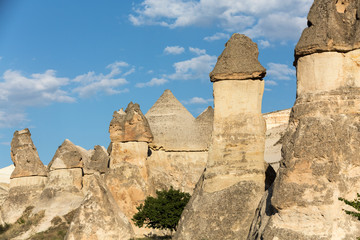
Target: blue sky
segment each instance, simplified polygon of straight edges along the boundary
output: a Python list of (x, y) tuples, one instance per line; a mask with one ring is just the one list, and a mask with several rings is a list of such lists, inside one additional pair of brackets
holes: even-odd
[(131, 101), (139, 103), (144, 115), (166, 88), (170, 89), (195, 117), (209, 105), (212, 105), (212, 86), (208, 76), (231, 33), (239, 32), (250, 36), (259, 46), (261, 64), (267, 69), (266, 86), (263, 101), (263, 113), (292, 107), (296, 93), (295, 69), (292, 65), (294, 47), (306, 23), (306, 16), (312, 3), (311, 0), (208, 0), (149, 0), (127, 1), (109, 0), (105, 1), (85, 0), (32, 0), (2, 0), (0, 4), (0, 167), (11, 165), (10, 152), (10, 144), (14, 131), (29, 128), (42, 161), (46, 164), (51, 160), (58, 146), (67, 138), (77, 145), (90, 149), (99, 144), (107, 147), (109, 143), (108, 127), (114, 111), (126, 106)]

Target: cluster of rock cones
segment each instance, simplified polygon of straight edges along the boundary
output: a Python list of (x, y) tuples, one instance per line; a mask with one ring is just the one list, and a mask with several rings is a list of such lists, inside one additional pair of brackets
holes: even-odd
[[(43, 220), (17, 238), (25, 239), (36, 233), (50, 228), (56, 217), (64, 218), (74, 210), (65, 239), (127, 239), (149, 232), (135, 227), (130, 220), (138, 205), (157, 190), (172, 187), (194, 193), (182, 216), (173, 239), (199, 240), (205, 239), (289, 240), (356, 239), (360, 234), (360, 221), (344, 213), (342, 209), (346, 207), (338, 198), (354, 199), (360, 187), (360, 41), (360, 0), (315, 0), (308, 16), (308, 26), (304, 31), (295, 49), (295, 65), (297, 69), (297, 98), (291, 112), (285, 135), (281, 138), (282, 148), (282, 159), (274, 182), (269, 180), (263, 155), (267, 148), (266, 139), (266, 125), (261, 109), (265, 70), (259, 62), (257, 45), (244, 35), (235, 34), (231, 37), (210, 76), (214, 90), (214, 110), (208, 109), (196, 119), (183, 111), (183, 107), (173, 96), (170, 91), (166, 91), (144, 117), (138, 104), (130, 103), (126, 109), (115, 112), (109, 128), (111, 143), (107, 151), (99, 145), (88, 152), (67, 140), (60, 146), (47, 168), (42, 164), (27, 129), (15, 133), (11, 146), (11, 155), (15, 168), (11, 176), (10, 189), (1, 206), (1, 222), (10, 224), (16, 221), (23, 213), (27, 207), (32, 206), (32, 215), (43, 211)], [(281, 113), (266, 116), (273, 125)]]

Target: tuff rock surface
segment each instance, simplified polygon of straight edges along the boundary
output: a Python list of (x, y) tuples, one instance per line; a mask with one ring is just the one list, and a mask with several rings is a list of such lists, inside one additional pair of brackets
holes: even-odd
[(257, 44), (255, 43), (249, 38), (244, 35), (240, 34), (233, 34), (225, 45), (225, 49), (222, 53), (218, 58), (217, 62), (213, 70), (210, 74), (210, 78), (212, 82), (220, 80), (227, 80), (232, 79), (236, 80), (255, 79), (260, 79), (264, 77), (267, 70), (259, 63), (258, 58), (259, 53), (258, 51)]
[(115, 240), (123, 240), (132, 238), (134, 234), (130, 223), (125, 215), (121, 211), (117, 205), (112, 195), (104, 183), (98, 172), (89, 176), (89, 190), (74, 217), (71, 223), (65, 239), (70, 240), (100, 240), (104, 239)]
[(296, 60), (300, 57), (306, 55), (319, 52), (328, 52), (332, 51), (339, 52), (345, 52), (360, 48), (360, 22), (359, 17), (360, 1), (356, 0), (315, 0), (308, 15), (308, 27), (304, 30), (298, 43), (296, 46), (295, 51)]
[(153, 136), (147, 120), (142, 113), (138, 104), (130, 102), (126, 108), (125, 113), (122, 109), (119, 111), (115, 111), (112, 119), (110, 123), (109, 131), (111, 140), (113, 142), (130, 142), (128, 141), (137, 142), (152, 142)]
[[(211, 74), (211, 78), (225, 81), (215, 81), (213, 86), (214, 92), (214, 103), (215, 107), (212, 137), (206, 169), (198, 182), (193, 195), (182, 215), (174, 239), (187, 239), (191, 240), (204, 239), (246, 239), (258, 204), (265, 190), (265, 167), (264, 156), (265, 134), (265, 122), (261, 113), (261, 105), (264, 83), (259, 77), (265, 75), (265, 70), (257, 60), (257, 47), (250, 39), (243, 35), (234, 34), (228, 42), (223, 53), (218, 60), (218, 64)], [(252, 68), (248, 66), (244, 69), (234, 63), (245, 61), (249, 57)], [(231, 67), (224, 72), (219, 70), (221, 65), (226, 63), (228, 65), (235, 64), (236, 68)], [(245, 81), (244, 76), (249, 78)]]
[(14, 178), (34, 176), (47, 176), (47, 171), (40, 159), (36, 148), (32, 141), (30, 132), (27, 128), (20, 131), (15, 131), (11, 144), (11, 158), (15, 166), (15, 168), (12, 173), (10, 178)]
[(358, 25), (357, 10), (360, 1), (329, 1), (315, 0), (308, 17), (310, 23), (309, 28), (305, 29), (297, 47), (296, 52), (298, 58), (296, 63), (298, 84), (296, 101), (291, 112), (288, 128), (283, 138), (282, 156), (283, 160), (273, 186), (269, 192), (270, 204), (263, 204), (258, 207), (260, 213), (265, 211), (267, 216), (260, 221), (252, 232), (253, 239), (276, 239), (280, 240), (291, 239), (299, 240), (326, 239), (336, 240), (349, 239), (356, 239), (360, 234), (360, 224), (358, 220), (344, 213), (342, 209), (347, 209), (346, 205), (337, 199), (341, 197), (351, 200), (355, 198), (359, 188), (360, 168), (359, 154), (360, 150), (360, 133), (359, 129), (360, 111), (360, 79), (359, 75), (360, 69), (359, 60), (360, 52), (357, 48), (358, 36), (357, 29)]

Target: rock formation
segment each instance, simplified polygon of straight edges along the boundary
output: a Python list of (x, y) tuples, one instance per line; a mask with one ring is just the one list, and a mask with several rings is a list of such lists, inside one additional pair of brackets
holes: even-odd
[(130, 223), (125, 215), (121, 211), (117, 205), (110, 192), (100, 177), (99, 173), (94, 173), (89, 178), (89, 190), (80, 207), (77, 211), (73, 219), (65, 239), (70, 240), (104, 239), (121, 240), (130, 239), (134, 234)]
[(358, 220), (345, 214), (342, 209), (346, 207), (338, 198), (354, 199), (360, 187), (360, 134), (359, 129), (360, 115), (359, 111), (360, 101), (360, 44), (359, 31), (360, 21), (358, 17), (360, 1), (331, 0), (315, 0), (308, 16), (308, 27), (304, 31), (295, 50), (295, 64), (297, 68), (297, 98), (291, 113), (288, 130), (283, 139), (283, 161), (273, 187), (270, 206), (264, 207), (267, 215), (271, 215), (269, 222), (263, 221), (253, 239), (275, 239), (279, 240), (292, 239), (298, 240), (323, 239), (356, 239), (360, 234), (360, 224)]
[(165, 91), (145, 115), (149, 123), (154, 136), (154, 140), (150, 146), (154, 149), (162, 149), (166, 151), (178, 151), (207, 150), (208, 146), (207, 142), (201, 141), (199, 139), (201, 133), (209, 137), (209, 132), (202, 133), (197, 131), (197, 125), (194, 118), (191, 114), (174, 96), (170, 90), (165, 90)]
[(258, 61), (258, 52), (256, 44), (244, 35), (234, 34), (226, 44), (226, 48), (220, 56), (214, 69), (210, 76), (214, 91), (214, 118), (212, 138), (207, 165), (205, 170), (197, 185), (194, 193), (181, 218), (176, 234), (174, 239), (246, 239), (258, 204), (265, 190), (265, 169), (264, 156), (265, 134), (265, 122), (261, 114), (261, 104), (264, 85), (262, 78), (265, 74), (265, 70)]
[(31, 139), (31, 135), (28, 129), (15, 132), (11, 144), (11, 158), (14, 163), (15, 168), (11, 175), (9, 192), (7, 197), (1, 207), (1, 215), (2, 221), (8, 224), (15, 222), (22, 214), (26, 207), (30, 206), (36, 202), (47, 180), (47, 170), (39, 158), (38, 153)]
[[(137, 212), (136, 207), (142, 203), (147, 195), (147, 180), (148, 176), (145, 161), (148, 155), (148, 143), (152, 141), (153, 137), (147, 120), (142, 113), (138, 104), (130, 102), (125, 111), (122, 110), (115, 112), (109, 128), (111, 143), (110, 152), (110, 168), (105, 177), (105, 182), (112, 195), (121, 210), (129, 220)], [(136, 230), (140, 230), (134, 226)]]
[(43, 164), (40, 160), (38, 153), (31, 139), (31, 135), (29, 129), (25, 129), (20, 131), (16, 131), (12, 140), (11, 145), (11, 158), (14, 164), (15, 168), (10, 178), (16, 178), (34, 176), (47, 176), (47, 171)]

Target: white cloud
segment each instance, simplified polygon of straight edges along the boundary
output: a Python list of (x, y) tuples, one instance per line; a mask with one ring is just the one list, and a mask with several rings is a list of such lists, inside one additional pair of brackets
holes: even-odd
[(173, 79), (183, 80), (196, 79), (208, 79), (208, 75), (213, 68), (217, 60), (217, 58), (218, 57), (205, 54), (190, 59), (190, 60), (181, 61), (181, 62), (174, 63), (175, 73), (172, 74), (167, 76), (168, 78)]
[(54, 102), (75, 102), (74, 98), (69, 96), (67, 92), (61, 88), (69, 84), (69, 78), (60, 78), (56, 77), (56, 72), (53, 70), (48, 70), (43, 73), (30, 74), (30, 77), (25, 77), (20, 71), (6, 70), (0, 81), (0, 105), (10, 104), (20, 106), (26, 106), (45, 105)]
[(102, 92), (108, 95), (123, 93), (130, 91), (127, 89), (119, 89), (117, 88), (128, 83), (128, 81), (123, 77), (125, 77), (135, 72), (135, 68), (133, 67), (122, 74), (122, 68), (129, 68), (130, 66), (127, 62), (118, 61), (108, 65), (106, 68), (110, 69), (110, 73), (106, 74), (101, 73), (97, 74), (92, 71), (78, 76), (73, 79), (73, 82), (77, 83), (81, 86), (75, 87), (72, 91), (73, 93), (77, 93), (80, 98), (86, 98), (97, 94)]
[[(207, 0), (145, 0), (135, 6), (133, 14), (129, 14), (129, 20), (135, 25), (158, 25), (171, 28), (194, 26), (212, 26), (215, 24), (220, 28), (230, 32), (245, 32), (253, 37), (263, 37), (276, 40), (293, 40), (298, 38), (302, 30), (306, 25), (306, 15), (313, 1), (314, 0), (289, 0), (285, 1), (281, 0)], [(221, 38), (225, 38), (224, 34), (219, 33), (205, 38), (209, 42)]]
[(230, 34), (228, 34), (219, 32), (217, 33), (213, 34), (215, 35), (205, 37), (204, 40), (207, 41), (214, 41), (224, 39), (228, 39), (230, 38)]
[(147, 87), (158, 86), (163, 85), (169, 81), (163, 78), (152, 78), (149, 82), (141, 83), (137, 83), (135, 86), (139, 88)]
[(267, 77), (266, 75), (266, 77), (274, 81), (279, 80), (287, 80), (296, 79), (296, 69), (295, 71), (294, 67), (291, 67), (285, 64), (273, 63), (268, 63)]
[(198, 55), (202, 55), (206, 54), (206, 50), (204, 49), (195, 48), (189, 47), (189, 51), (194, 53)]
[(265, 80), (265, 85), (268, 86), (274, 86), (278, 85), (275, 81), (271, 80)]
[(207, 104), (214, 101), (212, 100), (214, 99), (206, 99), (199, 97), (194, 97), (188, 100), (185, 100), (181, 101), (182, 103), (187, 105), (194, 104)]
[(271, 46), (270, 42), (266, 40), (259, 40), (258, 43), (260, 46), (260, 47), (264, 49), (265, 48), (267, 48)]
[(164, 49), (164, 53), (168, 54), (177, 55), (182, 53), (186, 50), (182, 47), (178, 46), (168, 46)]

